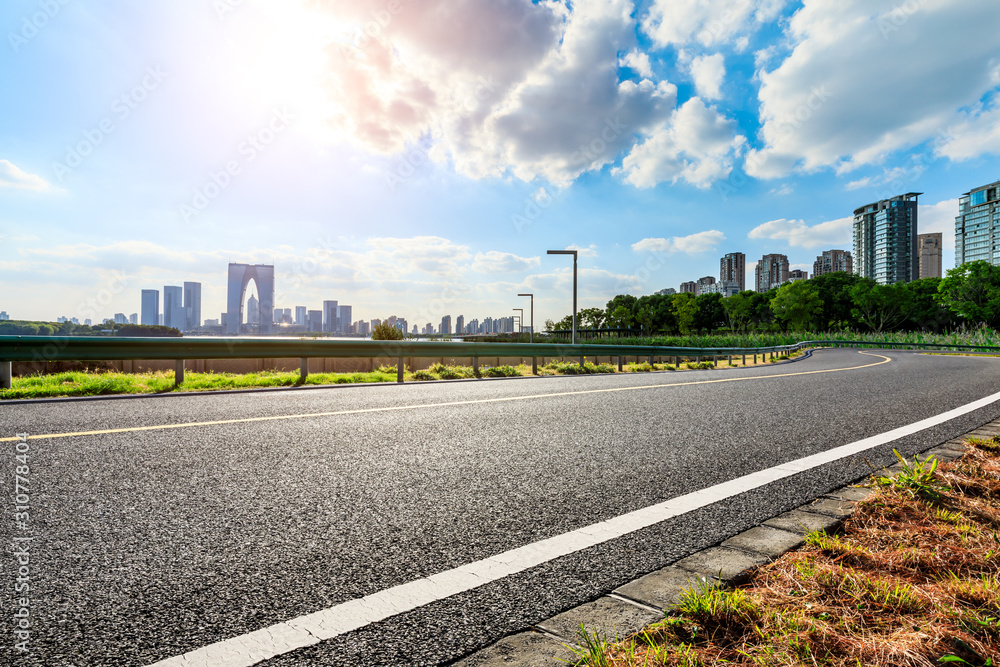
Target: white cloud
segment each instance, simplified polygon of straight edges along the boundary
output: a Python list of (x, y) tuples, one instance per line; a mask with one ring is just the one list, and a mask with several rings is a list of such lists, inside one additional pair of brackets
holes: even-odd
[(4, 159), (0, 159), (0, 188), (5, 188), (29, 190), (39, 192), (45, 192), (53, 189), (51, 185), (44, 179), (38, 175), (27, 173), (9, 161)]
[(741, 152), (746, 140), (736, 132), (736, 124), (705, 104), (700, 98), (695, 97), (689, 100), (677, 110), (669, 120), (654, 131), (641, 143), (636, 145), (613, 173), (624, 175), (625, 181), (639, 188), (649, 188), (663, 182), (682, 180), (701, 188), (707, 188), (714, 182), (728, 175), (735, 159)]
[(853, 217), (848, 217), (809, 226), (802, 220), (778, 219), (761, 224), (749, 232), (748, 239), (760, 239), (781, 240), (793, 247), (814, 248), (823, 246), (838, 247), (844, 247), (852, 242)]
[(509, 273), (524, 272), (538, 267), (541, 263), (539, 257), (521, 257), (513, 254), (496, 251), (489, 251), (485, 253), (476, 253), (472, 265), (473, 270), (482, 273)]
[(578, 257), (587, 258), (594, 258), (598, 256), (597, 247), (595, 244), (585, 248), (577, 245), (570, 245), (565, 248), (568, 250), (576, 250), (578, 253)]
[[(747, 154), (746, 173), (761, 178), (781, 177), (793, 171), (809, 171), (832, 166), (841, 172), (884, 160), (890, 153), (931, 139), (957, 117), (960, 109), (973, 107), (966, 115), (970, 136), (982, 136), (984, 129), (972, 126), (981, 123), (988, 130), (996, 125), (989, 112), (974, 109), (979, 100), (998, 85), (995, 74), (1000, 46), (1000, 4), (992, 0), (928, 0), (902, 5), (895, 0), (805, 0), (803, 7), (793, 16), (786, 34), (794, 49), (774, 70), (759, 72), (763, 148)], [(956, 142), (952, 152), (962, 155), (979, 153), (973, 142), (963, 148)]]
[(731, 43), (745, 47), (748, 34), (760, 23), (773, 20), (785, 4), (785, 0), (765, 0), (759, 3), (752, 0), (654, 0), (642, 22), (642, 29), (658, 46), (679, 45), (697, 42), (704, 46), (710, 46)]
[(708, 56), (700, 56), (693, 59), (690, 69), (698, 94), (705, 99), (717, 100), (722, 96), (721, 89), (726, 73), (724, 56), (720, 53)]
[(715, 230), (709, 230), (683, 237), (661, 238), (646, 238), (631, 245), (635, 252), (648, 251), (662, 253), (672, 253), (679, 252), (690, 254), (712, 251), (721, 243), (727, 239), (721, 231)]
[(945, 130), (943, 135), (938, 138), (936, 149), (937, 155), (946, 157), (954, 161), (962, 161), (985, 154), (1000, 154), (1000, 92), (993, 95), (989, 103), (985, 105), (975, 105), (973, 109), (962, 113), (959, 121)]
[(651, 79), (653, 76), (653, 72), (648, 54), (634, 49), (618, 60), (620, 65), (631, 69), (637, 74), (642, 77)]

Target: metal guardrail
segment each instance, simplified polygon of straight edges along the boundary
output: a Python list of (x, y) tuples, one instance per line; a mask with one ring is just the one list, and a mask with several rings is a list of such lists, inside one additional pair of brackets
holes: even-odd
[(29, 361), (175, 360), (175, 383), (183, 382), (185, 360), (222, 359), (300, 358), (301, 379), (307, 378), (309, 358), (347, 358), (370, 357), (395, 361), (397, 368), (397, 382), (403, 382), (404, 358), (471, 357), (478, 372), (478, 357), (532, 357), (533, 372), (537, 374), (537, 358), (579, 357), (582, 366), (584, 356), (615, 356), (621, 371), (623, 357), (661, 357), (711, 358), (755, 355), (765, 355), (796, 351), (804, 347), (847, 347), (975, 350), (1000, 352), (1000, 348), (982, 346), (825, 340), (805, 341), (789, 345), (751, 348), (700, 348), (618, 344), (586, 344), (497, 342), (395, 341), (253, 338), (169, 338), (0, 336), (0, 388), (11, 388), (11, 362)]

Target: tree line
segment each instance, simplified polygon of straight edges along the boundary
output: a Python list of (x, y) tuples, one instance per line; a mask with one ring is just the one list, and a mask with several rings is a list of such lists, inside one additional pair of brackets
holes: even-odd
[[(949, 270), (945, 278), (925, 278), (906, 283), (880, 285), (871, 279), (840, 272), (785, 283), (765, 293), (746, 290), (727, 298), (717, 293), (697, 295), (687, 293), (643, 296), (617, 295), (603, 308), (586, 308), (578, 312), (578, 327), (594, 329), (639, 329), (644, 335), (704, 333), (726, 330), (736, 333), (788, 331), (828, 331), (851, 330), (875, 332), (920, 331), (939, 333), (967, 325), (985, 325), (995, 329), (1000, 328), (1000, 267), (977, 260)], [(572, 315), (558, 322), (546, 321), (548, 330), (566, 330), (572, 328)]]
[(0, 335), (63, 336), (105, 336), (112, 335), (126, 337), (171, 337), (183, 335), (178, 329), (161, 325), (144, 325), (125, 323), (116, 323), (112, 320), (107, 320), (97, 325), (76, 324), (70, 321), (58, 323), (35, 321), (6, 320), (0, 322)]

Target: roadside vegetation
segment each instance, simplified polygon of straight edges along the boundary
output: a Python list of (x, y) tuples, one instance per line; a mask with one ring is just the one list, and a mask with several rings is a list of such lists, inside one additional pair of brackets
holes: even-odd
[[(617, 330), (629, 335), (644, 335), (644, 341), (672, 341), (664, 344), (691, 346), (751, 346), (736, 342), (764, 338), (767, 345), (806, 339), (830, 338), (839, 333), (852, 340), (868, 334), (877, 337), (873, 342), (896, 340), (880, 337), (902, 333), (939, 334), (959, 331), (959, 337), (986, 338), (997, 345), (996, 329), (1000, 326), (1000, 268), (979, 260), (949, 270), (946, 278), (928, 278), (892, 285), (877, 285), (873, 280), (841, 272), (786, 283), (764, 294), (748, 290), (725, 298), (720, 294), (655, 294), (643, 296), (619, 295), (608, 301), (605, 308), (583, 308), (578, 315), (579, 328)], [(546, 321), (546, 330), (565, 331), (572, 327), (571, 315), (558, 322)], [(726, 333), (720, 342), (699, 342), (714, 333)], [(615, 337), (605, 342), (634, 343), (638, 340)], [(586, 330), (582, 337), (589, 342)]]
[(877, 478), (871, 497), (860, 503), (839, 534), (813, 533), (807, 536), (805, 546), (758, 570), (746, 585), (733, 589), (701, 587), (687, 591), (678, 605), (666, 612), (664, 620), (621, 642), (611, 642), (581, 629), (578, 665), (593, 667), (695, 667), (726, 664), (737, 665), (858, 667), (863, 666), (999, 665), (1000, 657), (1000, 439), (969, 439), (970, 450), (962, 459), (937, 466), (936, 462), (904, 461), (905, 469), (897, 478)]
[[(172, 371), (149, 372), (132, 374), (106, 370), (72, 371), (12, 378), (12, 389), (0, 390), (0, 400), (128, 394), (142, 394), (278, 387), (302, 386), (299, 371), (265, 371), (242, 374), (186, 371), (183, 385), (174, 387), (174, 375)], [(533, 373), (530, 365), (481, 366), (478, 375), (471, 366), (449, 365), (438, 363), (426, 369), (414, 371), (407, 369), (404, 374), (404, 382), (527, 376)], [(322, 385), (397, 382), (397, 368), (392, 365), (383, 365), (370, 372), (346, 373), (309, 373), (304, 385)], [(623, 364), (623, 373), (640, 372), (690, 370), (706, 370), (743, 367), (740, 357), (735, 357), (731, 367), (723, 357), (716, 364), (711, 361), (649, 364), (645, 362)], [(617, 365), (586, 361), (582, 368), (577, 361), (552, 361), (538, 368), (539, 375), (569, 375), (617, 373)], [(787, 359), (788, 355), (775, 357), (774, 361)], [(749, 356), (747, 366), (754, 366)], [(765, 364), (762, 356), (758, 365)]]

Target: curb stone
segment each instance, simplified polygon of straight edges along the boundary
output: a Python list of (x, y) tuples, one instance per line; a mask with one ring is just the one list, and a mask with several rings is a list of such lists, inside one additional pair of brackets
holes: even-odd
[[(748, 579), (755, 569), (802, 545), (804, 535), (814, 530), (835, 530), (853, 512), (855, 505), (870, 494), (867, 485), (860, 483), (835, 489), (800, 507), (767, 520), (722, 542), (617, 588), (611, 593), (552, 617), (451, 664), (455, 667), (551, 667), (557, 664), (573, 664), (577, 658), (568, 647), (577, 646), (577, 633), (581, 623), (589, 631), (596, 631), (601, 637), (621, 639), (663, 618), (662, 610), (677, 604), (683, 591), (699, 584), (722, 587), (736, 585)], [(962, 443), (969, 437), (989, 438), (1000, 435), (1000, 419), (923, 452), (921, 460), (933, 456), (943, 463), (960, 458), (967, 451)], [(897, 464), (871, 474), (892, 476), (901, 471), (903, 466)]]

